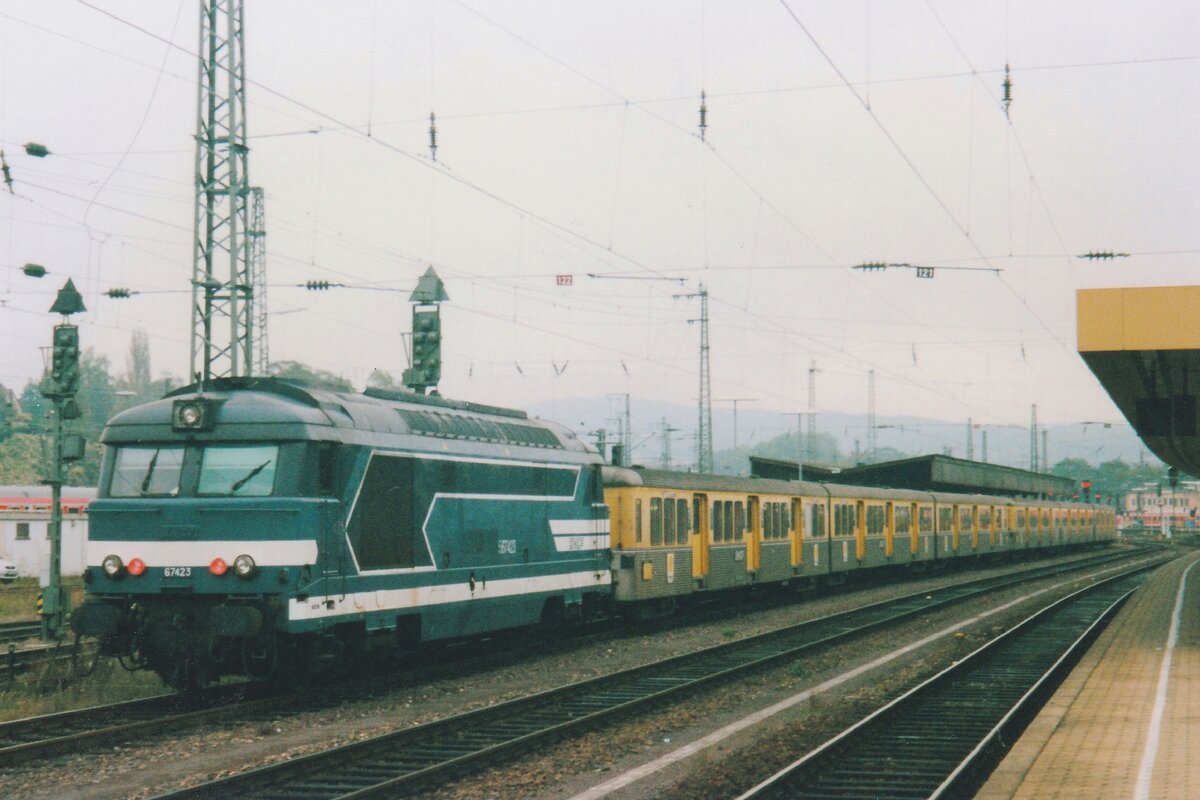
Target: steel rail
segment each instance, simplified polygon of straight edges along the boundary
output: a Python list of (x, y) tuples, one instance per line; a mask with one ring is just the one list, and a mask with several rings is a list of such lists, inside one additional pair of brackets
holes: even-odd
[[(156, 735), (178, 728), (189, 728), (209, 720), (222, 720), (240, 713), (254, 714), (274, 708), (318, 709), (354, 698), (341, 692), (321, 696), (321, 704), (312, 703), (313, 694), (303, 700), (297, 696), (278, 697), (273, 707), (262, 691), (244, 686), (230, 694), (228, 687), (205, 693), (188, 701), (175, 693), (0, 723), (0, 767), (32, 760), (57, 753), (122, 742), (152, 733)], [(1126, 553), (1108, 552), (1084, 558), (1010, 572), (1002, 577), (1028, 579), (1031, 575), (1085, 568), (1127, 557)], [(975, 586), (981, 580), (997, 580), (990, 578), (962, 582), (959, 586)], [(249, 693), (255, 705), (238, 696), (238, 692)], [(486, 658), (494, 665), (497, 655), (493, 653)], [(379, 690), (378, 685), (372, 685), (371, 691)], [(702, 619), (715, 615), (697, 615)]]
[(0, 623), (0, 644), (22, 641), (39, 636), (41, 632), (41, 623), (37, 620), (24, 620)]
[(872, 800), (970, 797), (1123, 604), (1155, 565), (1135, 568), (1082, 589), (1047, 606), (936, 675), (892, 701), (740, 796), (737, 800), (774, 800), (778, 798), (819, 798), (823, 800)]
[(624, 717), (713, 683), (761, 669), (965, 599), (1004, 589), (1039, 577), (1075, 569), (1078, 564), (1029, 570), (1018, 576), (1000, 576), (909, 595), (610, 674), (285, 761), (159, 796), (156, 800), (198, 800), (233, 797), (278, 800), (337, 798), (344, 800), (397, 795), (447, 775), (466, 773), (535, 745), (562, 738), (619, 716)]

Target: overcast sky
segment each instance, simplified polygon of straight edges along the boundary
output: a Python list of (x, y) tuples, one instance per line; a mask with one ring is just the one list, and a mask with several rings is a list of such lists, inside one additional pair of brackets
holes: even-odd
[[(403, 371), (408, 291), (431, 264), (445, 281), (443, 395), (507, 405), (618, 392), (648, 399), (694, 404), (698, 389), (699, 301), (686, 298), (702, 281), (710, 293), (713, 397), (756, 399), (758, 410), (804, 410), (810, 361), (816, 360), (818, 410), (865, 412), (869, 369), (876, 372), (876, 412), (1025, 425), (1034, 402), (1043, 421), (1071, 422), (1121, 419), (1075, 350), (1075, 290), (1090, 287), (1194, 283), (1200, 242), (1200, 4), (1190, 1), (788, 2), (498, 2), (245, 0), (250, 180), (266, 193), (271, 359), (303, 361), (363, 385), (372, 370)], [(40, 374), (54, 291), (70, 276), (86, 295), (81, 338), (123, 371), (132, 329), (148, 331), (155, 372), (186, 373), (189, 353), (198, 1), (0, 2), (0, 138), (14, 183), (0, 194), (0, 381), (15, 390)], [(850, 267), (875, 260), (938, 267), (931, 280), (902, 269), (863, 273)], [(327, 280), (402, 291), (296, 289), (306, 280)], [(111, 287), (172, 291), (115, 301), (101, 295)], [(1130, 253), (1108, 263), (1075, 258), (1092, 250)], [(1007, 118), (1001, 102), (1006, 63), (1011, 64), (1012, 101)], [(25, 262), (44, 264), (51, 274), (39, 281), (20, 273)], [(437, 162), (429, 156), (429, 112), (437, 114)], [(707, 93), (707, 139), (698, 133), (701, 89)], [(24, 154), (30, 140), (52, 150), (44, 160)]]

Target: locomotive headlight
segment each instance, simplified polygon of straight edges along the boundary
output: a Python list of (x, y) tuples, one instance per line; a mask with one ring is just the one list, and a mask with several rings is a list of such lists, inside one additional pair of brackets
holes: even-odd
[(220, 404), (219, 400), (212, 398), (195, 397), (175, 400), (172, 407), (172, 430), (178, 432), (201, 432), (214, 430), (217, 409)]
[(179, 411), (179, 421), (186, 427), (195, 427), (200, 423), (202, 416), (202, 409), (197, 405), (189, 404), (181, 407)]
[(233, 568), (235, 573), (239, 578), (246, 579), (253, 577), (256, 571), (256, 564), (252, 557), (248, 555), (243, 554), (237, 556), (233, 563)]
[(123, 573), (124, 567), (123, 563), (120, 557), (116, 555), (108, 555), (103, 560), (101, 566), (104, 573), (107, 577), (114, 579), (121, 577)]

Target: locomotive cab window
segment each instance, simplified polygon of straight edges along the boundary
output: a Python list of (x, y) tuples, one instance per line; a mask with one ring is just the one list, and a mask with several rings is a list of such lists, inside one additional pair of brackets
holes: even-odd
[(274, 445), (234, 446), (209, 446), (203, 448), (197, 493), (203, 496), (269, 496), (273, 493), (279, 447)]
[(179, 494), (184, 451), (183, 446), (143, 447), (129, 447), (123, 446), (116, 449), (109, 495), (113, 497), (171, 496)]

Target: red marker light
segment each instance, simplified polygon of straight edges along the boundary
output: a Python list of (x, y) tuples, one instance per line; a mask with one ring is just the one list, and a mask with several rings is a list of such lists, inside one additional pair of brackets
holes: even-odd
[(133, 576), (139, 576), (144, 573), (146, 566), (143, 560), (135, 557), (128, 563), (127, 568), (128, 573)]
[(228, 571), (228, 565), (221, 557), (216, 558), (210, 563), (209, 568), (210, 572), (215, 576), (222, 576)]

